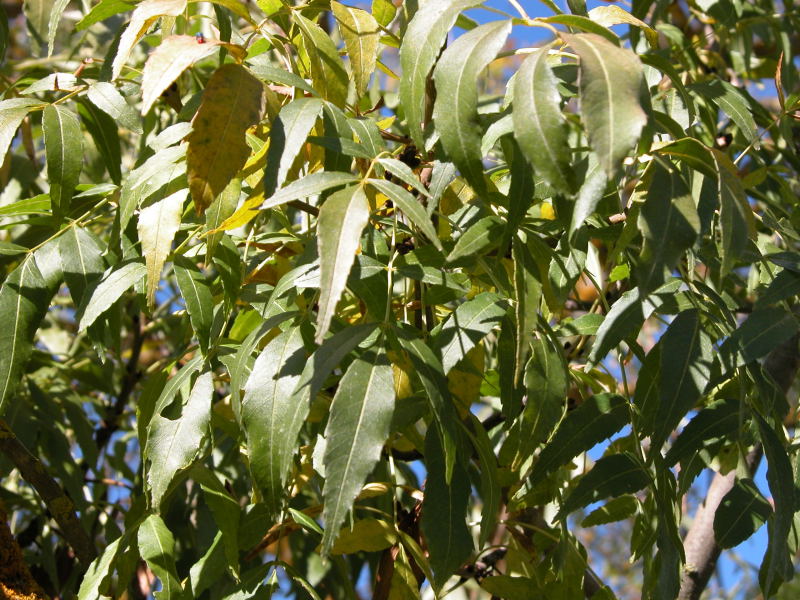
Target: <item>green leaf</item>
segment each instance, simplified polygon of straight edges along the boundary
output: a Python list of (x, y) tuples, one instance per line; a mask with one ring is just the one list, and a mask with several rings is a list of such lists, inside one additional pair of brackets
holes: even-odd
[(302, 33), (305, 48), (310, 64), (311, 77), (314, 87), (324, 99), (339, 107), (344, 107), (346, 102), (349, 84), (349, 77), (333, 41), (321, 27), (301, 15), (299, 11), (294, 11), (292, 17)]
[(574, 511), (600, 499), (634, 493), (646, 487), (650, 482), (650, 478), (646, 470), (632, 457), (626, 453), (606, 456), (597, 461), (590, 471), (580, 479), (577, 485), (565, 499), (555, 519), (562, 519)]
[(494, 214), (479, 220), (471, 226), (459, 236), (454, 247), (447, 257), (447, 262), (452, 263), (461, 259), (482, 254), (500, 243), (505, 226), (504, 220)]
[(189, 581), (194, 597), (198, 597), (207, 589), (220, 580), (224, 573), (226, 565), (225, 554), (225, 549), (222, 532), (218, 531), (213, 541), (205, 553), (190, 569)]
[(627, 519), (634, 515), (638, 508), (639, 504), (635, 496), (623, 495), (609, 501), (603, 506), (596, 509), (586, 516), (581, 523), (581, 527), (591, 527)]
[(393, 4), (392, 0), (372, 0), (371, 8), (373, 17), (381, 26), (386, 27), (394, 20), (397, 12), (397, 7)]
[(176, 256), (173, 268), (180, 293), (184, 300), (193, 330), (203, 352), (208, 352), (213, 315), (214, 302), (209, 284), (206, 278), (193, 261), (180, 256)]
[(181, 408), (180, 415), (175, 418), (170, 418), (156, 413), (148, 426), (147, 443), (144, 454), (150, 463), (147, 473), (147, 480), (150, 487), (153, 506), (160, 508), (176, 476), (187, 469), (199, 458), (204, 440), (210, 434), (211, 406), (213, 391), (213, 375), (209, 370), (197, 377), (186, 401)]
[(580, 453), (587, 451), (601, 441), (611, 436), (622, 428), (629, 420), (628, 402), (621, 396), (614, 394), (599, 394), (591, 397), (567, 415), (540, 454), (530, 477), (530, 484), (534, 485), (555, 469), (567, 463)]
[(745, 541), (758, 530), (772, 513), (772, 508), (770, 504), (761, 494), (755, 484), (751, 479), (736, 480), (730, 491), (725, 495), (714, 513), (714, 536), (717, 544), (722, 548), (732, 548)]
[(329, 328), (355, 258), (355, 254), (359, 246), (361, 234), (369, 220), (369, 203), (361, 185), (346, 188), (335, 193), (328, 197), (320, 210), (317, 226), (318, 252), (320, 257), (321, 283), (316, 338), (317, 343), (321, 343)]
[(97, 600), (106, 594), (102, 593), (107, 589), (107, 583), (109, 578), (113, 573), (113, 566), (118, 554), (123, 537), (120, 537), (105, 546), (101, 554), (92, 562), (84, 576), (77, 596), (78, 600)]
[(479, 193), (486, 190), (481, 150), (482, 129), (478, 122), (477, 104), (478, 98), (478, 77), (502, 48), (511, 30), (511, 21), (496, 21), (478, 27), (461, 36), (443, 52), (434, 71), (437, 95), (433, 113), (436, 129), (440, 136), (440, 140), (448, 156), (473, 188)]
[(96, 106), (111, 117), (117, 123), (135, 133), (142, 133), (141, 119), (134, 108), (130, 106), (122, 95), (113, 84), (106, 82), (95, 82), (90, 85), (87, 91), (87, 98)]
[(431, 194), (421, 182), (419, 178), (408, 165), (397, 159), (393, 158), (382, 157), (376, 159), (378, 163), (389, 171), (404, 183), (414, 188), (415, 191), (429, 198), (431, 197)]
[(138, 538), (139, 550), (142, 558), (162, 583), (162, 590), (155, 593), (155, 599), (160, 600), (176, 600), (183, 597), (184, 591), (181, 586), (175, 564), (175, 542), (172, 534), (163, 521), (157, 514), (151, 514), (139, 525)]
[(426, 113), (428, 100), (427, 89), (428, 77), (440, 53), (441, 48), (461, 11), (481, 4), (483, 0), (439, 0), (441, 1), (424, 3), (416, 12), (407, 27), (400, 49), (400, 63), (403, 75), (400, 79), (400, 103), (403, 107), (410, 136), (418, 148), (426, 148), (422, 129)]
[(472, 430), (466, 429), (467, 434), (477, 452), (480, 463), (480, 493), (483, 504), (482, 509), (479, 543), (482, 547), (489, 539), (489, 536), (493, 534), (497, 525), (501, 503), (501, 487), (499, 479), (499, 469), (492, 442), (487, 432), (480, 421), (474, 415), (470, 415)]
[(112, 180), (116, 185), (120, 184), (122, 179), (121, 166), (121, 145), (117, 123), (110, 117), (87, 100), (82, 100), (77, 103), (77, 110), (86, 129), (90, 134)]
[(448, 318), (433, 338), (433, 345), (439, 352), (442, 358), (443, 371), (445, 375), (478, 343), (498, 324), (504, 315), (506, 310), (500, 297), (492, 293), (484, 292), (461, 304)]
[(667, 453), (664, 460), (667, 466), (671, 466), (695, 456), (708, 441), (734, 435), (738, 430), (740, 418), (739, 409), (739, 402), (735, 400), (719, 400), (702, 409), (684, 428)]
[(380, 30), (378, 23), (370, 13), (360, 9), (346, 6), (338, 2), (331, 2), (331, 8), (349, 56), (351, 68), (358, 98), (364, 95), (375, 67), (379, 44)]
[(611, 30), (599, 24), (585, 16), (586, 12), (585, 7), (585, 0), (568, 0), (569, 3), (580, 3), (583, 7), (579, 14), (568, 15), (566, 14), (556, 15), (542, 19), (545, 23), (560, 24), (576, 29), (595, 35), (608, 42), (615, 47), (619, 47), (620, 43), (619, 37)]
[(420, 201), (407, 191), (401, 187), (384, 179), (368, 179), (366, 182), (372, 186), (392, 200), (395, 204), (425, 235), (434, 245), (437, 249), (442, 250), (442, 246), (437, 234), (436, 230), (428, 214)]
[(116, 55), (111, 66), (111, 79), (115, 80), (119, 77), (131, 52), (140, 39), (144, 36), (160, 16), (178, 17), (186, 10), (187, 0), (144, 0), (136, 5), (130, 21), (119, 39)]
[(359, 552), (378, 552), (392, 546), (396, 541), (395, 528), (387, 522), (373, 518), (366, 518), (356, 521), (351, 528), (346, 526), (339, 533), (335, 543), (331, 549), (331, 555), (352, 554)]
[(781, 343), (795, 334), (798, 330), (798, 321), (791, 313), (780, 307), (768, 307), (755, 310), (730, 336), (719, 348), (719, 356), (725, 372), (730, 372), (735, 368), (751, 362), (764, 356)]
[(586, 221), (594, 212), (598, 204), (603, 197), (607, 186), (607, 180), (606, 175), (601, 167), (595, 154), (590, 152), (587, 171), (583, 183), (580, 188), (576, 199), (569, 230), (572, 236), (584, 225)]
[(686, 413), (691, 410), (700, 398), (710, 378), (713, 351), (710, 339), (702, 331), (699, 312), (695, 308), (680, 313), (669, 326), (660, 341), (661, 347), (661, 363), (658, 406), (639, 407), (644, 416), (648, 410), (655, 410), (653, 435), (651, 441), (651, 452), (658, 452), (669, 435), (677, 426)]
[(728, 82), (716, 78), (711, 81), (693, 85), (691, 89), (698, 91), (706, 98), (714, 102), (738, 127), (747, 140), (758, 148), (759, 137), (755, 121), (752, 115), (752, 110), (749, 103), (741, 91)]
[(514, 383), (516, 384), (525, 366), (525, 362), (538, 318), (538, 312), (542, 294), (541, 273), (529, 246), (516, 235), (512, 241), (512, 257), (514, 264), (514, 272), (513, 276), (515, 308), (515, 329), (516, 345), (515, 350)]
[(127, 290), (147, 275), (147, 267), (139, 262), (129, 262), (117, 267), (113, 267), (106, 271), (102, 279), (94, 288), (89, 296), (84, 295), (88, 300), (79, 310), (79, 331), (83, 331), (96, 321), (96, 319), (112, 306)]
[(104, 250), (102, 241), (84, 227), (74, 226), (67, 229), (58, 241), (58, 246), (64, 278), (75, 306), (80, 306), (84, 299), (88, 290), (92, 289), (95, 283), (101, 278), (106, 267), (102, 255)]
[(554, 188), (564, 193), (573, 193), (577, 187), (570, 159), (566, 121), (560, 110), (560, 97), (557, 90), (557, 81), (548, 63), (549, 45), (531, 54), (521, 65), (514, 79), (513, 96), (513, 116), (514, 136), (523, 152), (535, 170)]
[(129, 11), (135, 7), (137, 3), (132, 0), (101, 0), (91, 8), (91, 10), (75, 25), (76, 31), (81, 31), (116, 14)]
[(0, 101), (0, 160), (4, 160), (18, 128), (22, 121), (33, 108), (42, 105), (41, 101), (35, 99), (21, 98), (13, 98)]
[(693, 245), (700, 230), (700, 224), (694, 200), (688, 187), (679, 171), (674, 168), (668, 171), (660, 162), (655, 162), (653, 178), (649, 186), (645, 203), (641, 207), (638, 223), (644, 239), (638, 270), (640, 293), (645, 294), (655, 289), (664, 282), (666, 270), (672, 268), (683, 253)]
[(430, 565), (433, 571), (433, 579), (432, 584), (435, 590), (440, 590), (452, 574), (469, 558), (473, 550), (473, 540), (466, 523), (466, 514), (470, 493), (469, 475), (460, 463), (456, 461), (451, 480), (447, 481), (445, 475), (445, 466), (436, 428), (429, 428), (425, 443), (425, 455), (427, 471), (427, 477), (422, 507), (421, 528), (428, 545)]
[(648, 117), (640, 104), (640, 94), (644, 85), (642, 64), (634, 53), (627, 49), (620, 48), (602, 37), (591, 33), (580, 34), (561, 34), (562, 39), (573, 48), (580, 58), (580, 75), (579, 82), (582, 119), (586, 125), (591, 146), (610, 180), (614, 178), (628, 152), (635, 146)]
[(536, 580), (532, 578), (519, 576), (499, 575), (494, 575), (481, 580), (480, 587), (494, 597), (501, 598), (505, 600), (528, 600), (542, 593), (542, 588)]
[(197, 211), (202, 214), (245, 164), (251, 152), (245, 138), (246, 130), (259, 122), (264, 111), (264, 95), (263, 84), (241, 65), (230, 63), (223, 65), (216, 70), (204, 89), (202, 102), (193, 121), (193, 129), (188, 138), (187, 167), (190, 188)]
[(372, 350), (353, 361), (342, 378), (331, 405), (329, 420), (325, 431), (326, 447), (323, 461), (326, 475), (323, 491), (325, 531), (322, 541), (322, 554), (328, 554), (345, 519), (368, 476), (379, 459), (384, 444), (389, 435), (395, 399), (392, 366), (383, 350)]
[(640, 28), (644, 33), (651, 48), (658, 49), (658, 32), (654, 29), (619, 6), (612, 5), (610, 6), (598, 6), (592, 9), (588, 13), (588, 17), (593, 21), (605, 27), (610, 27), (615, 25), (626, 24)]
[(48, 47), (47, 58), (51, 57), (53, 52), (54, 45), (59, 23), (68, 3), (69, 5), (69, 0), (55, 0), (52, 5), (50, 12), (49, 20), (48, 35), (47, 34)]
[(138, 217), (137, 228), (147, 269), (146, 288), (146, 295), (148, 306), (152, 309), (155, 303), (155, 293), (161, 280), (161, 272), (165, 261), (171, 251), (173, 239), (180, 226), (184, 200), (186, 196), (186, 190), (181, 190), (141, 210)]
[(800, 294), (800, 276), (795, 272), (788, 270), (781, 270), (769, 284), (766, 289), (761, 292), (756, 301), (756, 308), (760, 309), (793, 297)]
[(736, 262), (744, 253), (749, 239), (755, 236), (755, 228), (753, 212), (747, 199), (744, 187), (737, 173), (736, 168), (727, 156), (718, 150), (712, 149), (712, 154), (716, 164), (718, 176), (720, 210), (719, 217), (719, 224), (721, 235), (721, 242), (720, 255), (721, 261), (720, 276), (725, 276), (733, 267)]
[(296, 88), (313, 95), (320, 95), (304, 79), (294, 73), (285, 70), (265, 62), (260, 62), (253, 65), (251, 70), (255, 76), (263, 80), (272, 82)]
[(266, 198), (272, 196), (283, 184), (291, 166), (319, 116), (322, 111), (323, 103), (318, 98), (299, 98), (282, 107), (277, 119), (273, 122), (270, 131), (270, 139), (264, 181)]
[(45, 144), (45, 152), (47, 159), (47, 175), (50, 186), (50, 196), (53, 213), (57, 216), (63, 216), (69, 211), (70, 203), (82, 169), (83, 159), (82, 134), (80, 124), (75, 114), (60, 105), (49, 105), (44, 110), (42, 120)]
[(7, 325), (0, 330), (0, 416), (4, 411), (7, 404), (11, 399), (22, 377), (26, 363), (33, 349), (34, 336), (45, 314), (52, 295), (33, 255), (28, 255), (7, 277), (0, 288), (0, 318)]
[(795, 491), (790, 460), (782, 438), (761, 416), (756, 414), (755, 417), (768, 466), (766, 477), (774, 504), (774, 513), (769, 522), (769, 538), (767, 550), (759, 572), (759, 582), (764, 593), (768, 597), (772, 595), (779, 584), (792, 579), (794, 575), (794, 570), (789, 552), (787, 541), (791, 529), (795, 507)]
[(242, 423), (246, 435), (250, 467), (254, 479), (261, 491), (263, 500), (271, 517), (277, 517), (285, 501), (285, 488), (293, 458), (296, 451), (297, 430), (286, 426), (288, 415), (297, 401), (292, 393), (295, 389), (307, 360), (300, 328), (294, 327), (283, 332), (269, 342), (264, 348), (253, 366), (246, 385), (242, 405)]
[(141, 85), (142, 91), (142, 103), (141, 114), (146, 115), (154, 103), (161, 95), (178, 77), (189, 66), (214, 52), (219, 44), (211, 39), (200, 45), (194, 36), (184, 35), (176, 35), (165, 38), (149, 57), (144, 66)]
[(279, 189), (260, 206), (261, 209), (272, 208), (290, 201), (320, 194), (330, 189), (357, 182), (357, 178), (350, 174), (341, 172), (321, 171), (302, 177)]

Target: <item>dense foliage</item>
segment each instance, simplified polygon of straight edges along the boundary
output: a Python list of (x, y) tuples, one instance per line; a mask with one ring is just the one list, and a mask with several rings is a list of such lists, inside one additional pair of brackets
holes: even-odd
[[(795, 304), (800, 288), (800, 225), (796, 111), (800, 106), (798, 17), (789, 2), (706, 0), (587, 4), (569, 0), (570, 15), (551, 2), (422, 1), (238, 0), (4, 0), (0, 17), (0, 182), (0, 587), (8, 597), (144, 598), (265, 598), (275, 593), (334, 598), (611, 598), (609, 555), (586, 549), (587, 530), (627, 522), (614, 547), (635, 597), (696, 599), (705, 588), (718, 556), (767, 526), (769, 542), (757, 579), (766, 597), (791, 580), (800, 538), (800, 487), (792, 387), (799, 360)], [(753, 483), (763, 454), (768, 491)], [(709, 487), (698, 474), (718, 473)]]

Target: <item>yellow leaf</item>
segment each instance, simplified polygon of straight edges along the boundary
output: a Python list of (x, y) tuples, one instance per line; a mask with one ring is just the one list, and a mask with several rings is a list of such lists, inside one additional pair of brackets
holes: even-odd
[(206, 87), (200, 107), (193, 123), (193, 130), (188, 139), (187, 166), (190, 189), (198, 213), (202, 214), (245, 164), (251, 151), (245, 140), (245, 131), (260, 121), (264, 108), (263, 84), (241, 65), (233, 64), (224, 64), (213, 74)]
[(474, 402), (478, 401), (480, 394), (480, 388), (483, 378), (485, 355), (483, 344), (478, 344), (469, 351), (466, 355), (447, 375), (448, 383), (448, 388), (455, 401), (459, 412), (462, 416), (467, 413)]
[(377, 22), (370, 13), (360, 9), (346, 6), (336, 1), (331, 2), (331, 7), (350, 59), (350, 63), (357, 94), (359, 98), (364, 95), (375, 67), (380, 37), (380, 29)]
[(229, 217), (222, 222), (217, 228), (207, 232), (207, 235), (230, 230), (235, 229), (244, 225), (253, 219), (258, 214), (260, 205), (264, 202), (264, 194), (262, 189), (248, 199)]
[(180, 224), (184, 200), (186, 196), (186, 189), (177, 192), (141, 210), (138, 219), (137, 228), (147, 269), (146, 285), (148, 306), (152, 307), (154, 303), (154, 296), (160, 280), (161, 271), (164, 263), (171, 250), (172, 242)]
[(353, 528), (343, 527), (331, 551), (332, 555), (350, 554), (361, 551), (374, 552), (382, 550), (394, 544), (396, 540), (396, 534), (394, 528), (386, 522), (370, 518), (354, 522)]
[(349, 80), (347, 72), (339, 56), (337, 48), (333, 41), (323, 29), (313, 22), (303, 17), (298, 10), (292, 15), (302, 34), (304, 47), (309, 59), (312, 82), (316, 91), (325, 99), (340, 107), (346, 104)]

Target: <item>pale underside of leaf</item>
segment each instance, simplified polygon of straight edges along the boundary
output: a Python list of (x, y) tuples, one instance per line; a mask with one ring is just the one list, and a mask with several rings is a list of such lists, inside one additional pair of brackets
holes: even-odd
[(380, 29), (377, 22), (370, 13), (360, 9), (346, 6), (338, 2), (331, 2), (333, 13), (338, 23), (339, 29), (350, 57), (350, 62), (358, 97), (362, 96), (366, 90), (375, 67), (380, 36)]
[(155, 299), (155, 293), (161, 278), (161, 272), (165, 261), (171, 250), (174, 237), (180, 226), (183, 204), (186, 194), (186, 190), (181, 190), (141, 210), (138, 219), (137, 227), (147, 268), (146, 293), (148, 305), (153, 307)]

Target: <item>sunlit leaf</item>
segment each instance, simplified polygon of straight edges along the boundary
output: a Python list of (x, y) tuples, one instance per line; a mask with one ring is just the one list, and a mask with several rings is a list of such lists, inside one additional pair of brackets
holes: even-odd
[(315, 88), (323, 98), (342, 108), (346, 102), (349, 82), (349, 77), (340, 58), (335, 44), (326, 32), (318, 25), (302, 16), (299, 11), (293, 14), (293, 19), (302, 33), (305, 42), (304, 46), (309, 58), (312, 82)]
[(181, 190), (141, 210), (138, 217), (137, 228), (147, 269), (146, 292), (147, 302), (152, 307), (155, 301), (155, 294), (158, 287), (164, 262), (171, 251), (173, 239), (180, 225), (186, 191)]
[(68, 212), (74, 189), (78, 182), (83, 163), (83, 150), (80, 124), (75, 114), (60, 105), (50, 105), (44, 109), (42, 120), (47, 160), (47, 174), (50, 185), (50, 195), (53, 213), (61, 217)]
[(366, 90), (375, 67), (375, 62), (377, 57), (380, 31), (377, 21), (370, 13), (357, 8), (346, 6), (338, 2), (331, 2), (331, 7), (347, 50), (353, 75), (357, 96), (362, 96)]
[(102, 279), (91, 291), (90, 295), (85, 297), (84, 303), (79, 311), (80, 316), (79, 323), (79, 330), (83, 330), (90, 326), (101, 315), (107, 310), (131, 287), (147, 275), (147, 267), (140, 262), (129, 262), (123, 265), (107, 270)]

